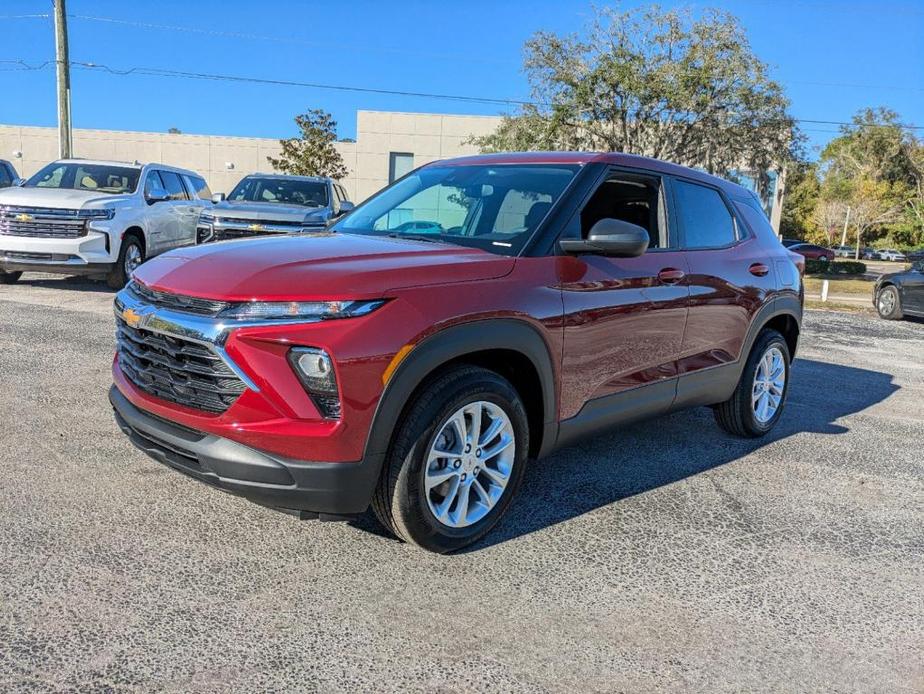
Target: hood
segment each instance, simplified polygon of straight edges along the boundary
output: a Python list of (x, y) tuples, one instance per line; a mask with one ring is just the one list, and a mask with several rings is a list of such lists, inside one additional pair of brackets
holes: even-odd
[(135, 277), (150, 287), (168, 292), (228, 301), (269, 300), (323, 300), (381, 298), (400, 288), (482, 280), (503, 276), (513, 269), (515, 258), (448, 244), (336, 233), (325, 233), (237, 240), (177, 249), (150, 260), (134, 271)]
[(29, 187), (13, 187), (0, 189), (0, 205), (25, 206), (66, 209), (78, 209), (90, 202), (109, 203), (123, 200), (128, 196), (122, 195), (110, 195), (97, 193), (93, 191)]
[(301, 222), (307, 214), (325, 210), (325, 207), (312, 207), (277, 203), (238, 201), (224, 201), (205, 211), (217, 217), (227, 217), (265, 221), (294, 221)]

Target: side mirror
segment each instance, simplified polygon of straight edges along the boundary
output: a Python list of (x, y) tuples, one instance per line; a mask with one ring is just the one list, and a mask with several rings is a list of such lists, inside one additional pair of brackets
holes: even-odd
[(211, 197), (211, 201), (214, 205), (224, 201), (226, 197), (224, 193), (214, 193)]
[(21, 187), (25, 184), (27, 179), (21, 177), (19, 178), (15, 178), (12, 182), (12, 186), (17, 187)]
[(590, 230), (586, 239), (562, 239), (558, 242), (562, 250), (569, 254), (590, 254), (617, 257), (637, 257), (645, 253), (649, 244), (649, 234), (643, 227), (621, 220), (605, 218), (596, 222)]
[(168, 193), (164, 188), (157, 186), (159, 187), (153, 187), (145, 196), (146, 201), (149, 205), (153, 205), (155, 203), (165, 201), (171, 199)]
[(350, 212), (355, 209), (355, 205), (353, 202), (344, 200), (340, 204), (340, 208), (339, 215), (344, 215)]

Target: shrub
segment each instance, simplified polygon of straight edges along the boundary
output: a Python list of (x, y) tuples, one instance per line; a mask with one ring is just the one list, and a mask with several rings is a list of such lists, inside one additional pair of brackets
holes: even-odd
[(867, 269), (865, 263), (856, 261), (845, 261), (823, 262), (816, 260), (806, 259), (806, 274), (841, 275), (861, 275), (866, 273)]

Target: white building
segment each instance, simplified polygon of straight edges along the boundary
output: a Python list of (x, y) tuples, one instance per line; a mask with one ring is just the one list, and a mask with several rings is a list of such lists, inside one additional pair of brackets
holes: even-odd
[[(501, 116), (473, 116), (370, 111), (357, 112), (356, 140), (335, 142), (350, 174), (342, 181), (353, 201), (358, 203), (413, 168), (431, 161), (478, 152), (474, 146), (465, 144), (472, 136), (481, 136), (494, 132), (501, 120)], [(279, 156), (279, 139), (120, 131), (75, 129), (73, 133), (74, 156), (83, 158), (149, 162), (153, 161), (194, 170), (204, 175), (212, 191), (227, 193), (245, 175), (258, 171), (269, 172), (273, 170), (267, 160), (267, 156)], [(21, 175), (27, 177), (58, 157), (57, 128), (0, 125), (0, 158), (11, 160)], [(771, 220), (778, 226), (780, 196), (771, 193), (772, 207)]]

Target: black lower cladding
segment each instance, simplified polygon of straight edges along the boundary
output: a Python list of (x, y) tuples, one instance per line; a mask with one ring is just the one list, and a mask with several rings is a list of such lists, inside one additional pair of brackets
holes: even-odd
[(117, 346), (120, 366), (124, 374), (135, 386), (152, 395), (185, 406), (213, 413), (221, 413), (228, 409), (246, 388), (244, 383), (219, 356), (207, 347), (196, 343), (129, 326), (123, 320), (117, 319)]
[(181, 426), (141, 410), (131, 403), (116, 387), (112, 385), (109, 395), (117, 423), (134, 445), (156, 460), (198, 480), (266, 506), (288, 512), (294, 512), (305, 518), (319, 517), (323, 520), (333, 520), (355, 516), (367, 510), (381, 468), (382, 456), (374, 456), (355, 463), (310, 462), (285, 458), (251, 448), (230, 440)]

